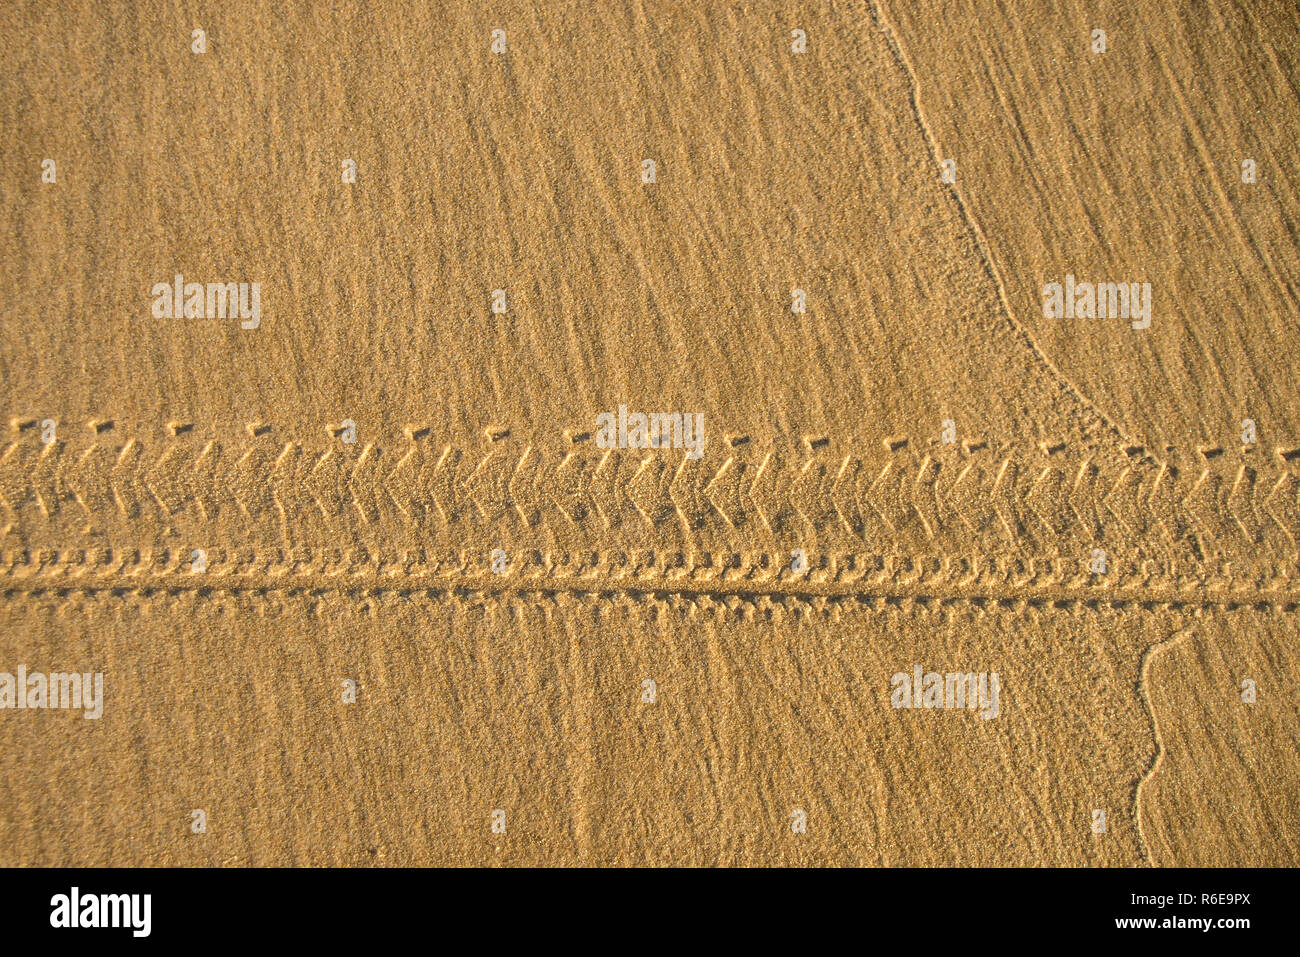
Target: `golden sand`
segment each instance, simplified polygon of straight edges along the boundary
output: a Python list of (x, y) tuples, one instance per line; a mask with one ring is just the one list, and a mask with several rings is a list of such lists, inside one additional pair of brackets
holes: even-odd
[[(1297, 17), (1286, 5), (885, 2), (864, 3), (370, 4), (345, 12), (324, 5), (8, 4), (1, 10), (0, 262), (0, 672), (103, 673), (103, 717), (60, 708), (0, 709), (0, 865), (466, 864), (1293, 865), (1300, 862), (1300, 663), (1293, 640), (1300, 595), (1300, 409), (1292, 389), (1297, 350)], [(1043, 289), (1070, 282), (1151, 284), (1150, 327), (1120, 316), (1047, 318)], [(898, 705), (895, 676), (931, 672), (999, 676), (998, 713)], [(701, 415), (703, 448), (605, 448), (598, 416), (620, 410)], [(176, 278), (208, 285), (258, 283), (258, 313), (178, 316), (161, 294)]]

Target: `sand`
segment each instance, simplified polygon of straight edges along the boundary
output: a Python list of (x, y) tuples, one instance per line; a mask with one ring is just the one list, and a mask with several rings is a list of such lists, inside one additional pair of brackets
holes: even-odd
[[(458, 864), (1295, 865), (1300, 858), (1294, 622), (1300, 603), (1300, 411), (1290, 386), (1296, 358), (1297, 19), (1287, 5), (1085, 4), (886, 3), (374, 4), (349, 12), (306, 3), (196, 10), (169, 5), (9, 4), (0, 12), (3, 250), (0, 260), (0, 671), (104, 673), (104, 716), (88, 721), (73, 709), (0, 709), (0, 865)], [(1044, 285), (1077, 281), (1151, 284), (1151, 320), (1045, 317)], [(999, 675), (999, 709), (896, 707), (894, 676), (922, 672)], [(620, 410), (702, 416), (702, 447), (605, 448), (597, 417)], [(258, 316), (167, 316), (158, 301), (179, 273), (187, 283), (259, 283)]]

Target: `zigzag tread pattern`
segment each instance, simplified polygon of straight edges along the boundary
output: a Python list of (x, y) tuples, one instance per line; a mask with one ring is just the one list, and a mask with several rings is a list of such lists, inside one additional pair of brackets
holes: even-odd
[(712, 460), (664, 450), (602, 450), (582, 443), (557, 451), (522, 443), (495, 442), (485, 451), (420, 439), (391, 447), (343, 445), (310, 449), (263, 435), (239, 444), (179, 439), (148, 448), (138, 440), (42, 443), (34, 436), (20, 436), (0, 449), (0, 509), (10, 532), (22, 533), (71, 518), (93, 525), (116, 521), (188, 521), (231, 530), (311, 519), (326, 528), (399, 526), (471, 533), (505, 526), (653, 530), (674, 523), (686, 536), (711, 530), (734, 531), (748, 540), (797, 540), (802, 533), (831, 533), (855, 542), (865, 555), (896, 551), (939, 554), (1074, 555), (1100, 545), (1159, 559), (1294, 558), (1300, 547), (1300, 479), (1289, 459), (1220, 455), (1181, 469), (1141, 453), (941, 447), (912, 450), (905, 441), (882, 443), (879, 453), (855, 447), (846, 452), (729, 449)]
[(1063, 559), (1008, 559), (989, 556), (946, 558), (823, 553), (810, 556), (807, 566), (798, 570), (770, 553), (684, 553), (660, 550), (587, 552), (524, 550), (508, 553), (478, 549), (215, 548), (198, 567), (186, 550), (99, 547), (0, 551), (0, 596), (57, 603), (131, 598), (145, 603), (231, 595), (255, 599), (292, 598), (334, 602), (347, 595), (363, 605), (371, 599), (463, 598), (483, 604), (520, 599), (681, 603), (731, 610), (792, 604), (822, 610), (856, 604), (872, 608), (904, 607), (921, 610), (967, 606), (979, 611), (1123, 612), (1136, 609), (1193, 614), (1242, 611), (1293, 614), (1300, 608), (1300, 589), (1293, 587), (1296, 565), (1219, 563), (1191, 568), (1163, 567), (1149, 560), (1118, 565), (1103, 577), (1092, 573), (1086, 562)]

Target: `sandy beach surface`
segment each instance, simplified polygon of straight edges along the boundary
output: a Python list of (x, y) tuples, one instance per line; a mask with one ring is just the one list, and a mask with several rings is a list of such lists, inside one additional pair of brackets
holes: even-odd
[(1297, 135), (1300, 131), (1300, 22), (1291, 3), (818, 2), (404, 3), (43, 4), (21, 0), (0, 15), (0, 865), (1295, 865), (1300, 862), (1300, 653), (1300, 454)]

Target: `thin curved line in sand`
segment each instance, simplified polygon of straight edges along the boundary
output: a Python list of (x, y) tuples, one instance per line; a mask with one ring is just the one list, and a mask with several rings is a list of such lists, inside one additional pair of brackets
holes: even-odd
[(1157, 655), (1169, 649), (1193, 632), (1194, 626), (1189, 626), (1175, 632), (1167, 639), (1149, 646), (1143, 656), (1141, 665), (1138, 691), (1150, 718), (1156, 750), (1151, 763), (1134, 789), (1134, 814), (1140, 850), (1146, 863), (1151, 866), (1157, 866), (1152, 857), (1143, 825), (1143, 791), (1146, 784), (1152, 780), (1161, 767), (1166, 753), (1155, 708), (1151, 699), (1149, 674), (1152, 661)]
[[(963, 200), (955, 183), (946, 185), (976, 243), (982, 265), (994, 285), (1006, 320), (1027, 346), (1030, 353), (1046, 372), (1085, 409), (1097, 417), (1112, 434), (1112, 439), (1120, 446), (1131, 445), (1132, 441), (1106, 413), (1086, 396), (1083, 391), (1067, 378), (1047, 356), (1026, 327), (1015, 318), (1003, 282), (990, 253), (986, 236)], [(896, 63), (907, 79), (910, 89), (909, 94), (914, 118), (921, 131), (935, 168), (939, 168), (941, 160), (939, 146), (921, 107), (919, 80), (899, 42), (894, 28), (885, 16), (878, 0), (868, 0), (872, 15), (886, 39)]]

